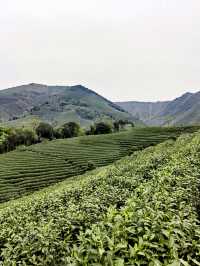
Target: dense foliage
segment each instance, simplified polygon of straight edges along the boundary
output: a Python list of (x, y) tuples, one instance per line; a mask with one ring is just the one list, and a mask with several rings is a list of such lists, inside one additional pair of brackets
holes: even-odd
[(142, 151), (135, 152), (131, 157), (127, 157), (110, 166), (92, 172), (84, 176), (71, 179), (51, 188), (36, 193), (30, 196), (2, 205), (0, 212), (0, 259), (3, 265), (114, 265), (118, 266), (125, 265), (199, 265), (200, 255), (199, 204), (200, 148), (200, 133), (181, 137), (175, 142), (171, 140), (154, 147), (150, 147)]
[(4, 128), (0, 128), (0, 153), (2, 153), (10, 151), (14, 149), (18, 146), (21, 145), (25, 145), (27, 146), (38, 142), (38, 137), (34, 131), (32, 130), (21, 128), (23, 129), (17, 129), (11, 128), (13, 129)]
[(54, 135), (53, 127), (49, 124), (44, 122), (42, 122), (37, 126), (36, 131), (37, 134), (40, 139), (42, 138), (53, 139)]
[(130, 125), (131, 125), (132, 129), (134, 127), (134, 123), (128, 120), (115, 120), (117, 121), (113, 121), (113, 123), (102, 122), (98, 122), (90, 126), (91, 127), (87, 130), (85, 132), (86, 135), (92, 135), (107, 134), (115, 132), (120, 132), (118, 131), (124, 130), (125, 126)]
[(102, 134), (108, 134), (112, 132), (112, 128), (111, 125), (110, 125), (107, 123), (100, 122), (96, 124), (95, 127), (94, 133), (95, 135)]
[(80, 128), (79, 124), (78, 124), (74, 122), (67, 122), (69, 123), (65, 123), (62, 127), (61, 130), (61, 134), (62, 138), (70, 138), (79, 136), (80, 132)]

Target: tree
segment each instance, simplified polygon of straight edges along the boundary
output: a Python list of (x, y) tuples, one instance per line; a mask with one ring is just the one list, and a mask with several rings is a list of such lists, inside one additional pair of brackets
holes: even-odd
[(54, 128), (53, 132), (54, 131), (53, 133), (54, 137), (54, 138), (59, 139), (63, 138), (62, 133), (62, 128)]
[(105, 134), (112, 133), (112, 127), (108, 124), (104, 122), (100, 122), (95, 124), (95, 129), (94, 134), (96, 135), (101, 134)]
[(126, 120), (122, 120), (122, 119), (118, 121), (119, 125), (120, 128), (123, 129), (124, 129), (124, 128), (127, 123), (127, 121)]
[(113, 125), (115, 133), (116, 132), (118, 132), (120, 128), (120, 125), (118, 121), (114, 121)]
[(95, 126), (93, 125), (91, 125), (89, 129), (85, 131), (85, 134), (88, 135), (94, 135), (95, 133)]
[(53, 137), (53, 128), (50, 124), (43, 122), (41, 122), (36, 129), (36, 132), (39, 138), (46, 138), (51, 140)]
[(30, 145), (38, 142), (38, 138), (35, 132), (31, 130), (22, 128), (0, 128), (0, 153), (7, 152), (15, 149), (17, 146), (22, 145)]
[(62, 127), (61, 131), (62, 133), (62, 137), (64, 138), (68, 138), (77, 137), (79, 135), (80, 131), (80, 125), (75, 122), (67, 122), (69, 123), (65, 123)]
[(129, 120), (122, 120), (122, 119), (118, 121), (119, 125), (120, 130), (121, 129), (125, 129), (123, 128), (127, 125), (131, 125), (133, 128), (135, 126), (133, 122)]
[(34, 131), (33, 130), (25, 129), (23, 130), (24, 136), (24, 144), (28, 146), (29, 145), (34, 144), (38, 142), (38, 137)]

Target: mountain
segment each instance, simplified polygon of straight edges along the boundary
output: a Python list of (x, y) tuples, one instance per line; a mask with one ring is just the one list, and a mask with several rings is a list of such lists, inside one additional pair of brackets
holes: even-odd
[(50, 86), (32, 83), (31, 84), (15, 87), (3, 90), (0, 91), (0, 122), (12, 125), (27, 125), (32, 123), (36, 123), (40, 120), (50, 122), (55, 126), (60, 125), (68, 121), (74, 121), (78, 122), (83, 126), (87, 126), (92, 123), (99, 120), (128, 119), (136, 123), (140, 123), (138, 119), (135, 118), (121, 107), (99, 95), (95, 92), (81, 85), (71, 86)]
[(165, 108), (168, 103), (169, 102), (141, 102), (132, 101), (128, 102), (122, 102), (116, 103), (120, 106), (131, 114), (132, 114), (139, 119), (142, 120), (145, 124), (149, 124), (149, 121), (155, 117)]
[(148, 125), (159, 125), (163, 126), (168, 125), (183, 125), (200, 124), (200, 91), (196, 93), (186, 93), (179, 97), (171, 101), (159, 102), (120, 102), (116, 103), (131, 114), (141, 120)]

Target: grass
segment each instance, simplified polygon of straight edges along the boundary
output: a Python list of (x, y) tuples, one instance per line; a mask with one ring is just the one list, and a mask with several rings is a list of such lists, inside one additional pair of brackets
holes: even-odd
[(94, 168), (110, 164), (124, 156), (132, 154), (135, 150), (140, 150), (144, 148), (164, 141), (171, 138), (175, 138), (184, 132), (192, 132), (198, 128), (194, 127), (188, 127), (184, 128), (137, 128), (129, 131), (113, 134), (94, 136), (87, 136), (70, 139), (56, 140), (39, 144), (33, 145), (29, 147), (21, 147), (17, 150), (4, 154), (0, 155), (0, 163), (1, 167), (0, 176), (0, 202), (4, 202), (30, 193), (34, 191), (61, 181), (67, 178), (85, 173), (85, 172)]
[(200, 255), (199, 209), (200, 143), (200, 132), (189, 135), (183, 135), (175, 141), (169, 140), (156, 146), (139, 151), (116, 162), (109, 166), (96, 169), (79, 177), (71, 178), (54, 186), (44, 189), (33, 194), (1, 205), (0, 216), (0, 264), (5, 265), (37, 265), (41, 266), (54, 265), (75, 265), (79, 266), (96, 265), (120, 266), (125, 265), (148, 265), (153, 266), (160, 265), (199, 265)]

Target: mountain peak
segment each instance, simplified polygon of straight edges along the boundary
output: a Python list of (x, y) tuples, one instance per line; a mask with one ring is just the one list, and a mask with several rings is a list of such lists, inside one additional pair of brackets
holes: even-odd
[(118, 103), (119, 105), (134, 116), (136, 116), (144, 122), (149, 125), (186, 125), (199, 124), (200, 122), (199, 110), (200, 102), (200, 91), (195, 93), (187, 92), (171, 101), (163, 102), (154, 102), (150, 103), (140, 102), (124, 102)]
[(30, 83), (26, 85), (23, 86), (29, 86), (38, 87), (42, 87), (40, 86), (45, 87), (46, 87), (48, 86), (44, 84), (34, 83)]
[(187, 97), (193, 95), (195, 93), (187, 92), (185, 93), (181, 96), (177, 98), (184, 97), (182, 98)]
[(86, 90), (87, 90), (89, 89), (84, 86), (80, 84), (71, 86), (69, 86), (73, 89)]
[(79, 123), (83, 126), (88, 126), (99, 120), (109, 120), (107, 121), (123, 119), (130, 120), (138, 124), (138, 120), (134, 117), (126, 112), (121, 108), (105, 98), (80, 84), (72, 86), (60, 85), (47, 85), (35, 83), (28, 83), (30, 84), (23, 85), (8, 89), (1, 93), (0, 94), (0, 121), (5, 122), (9, 121), (10, 124), (17, 124), (21, 123), (23, 126), (24, 121), (30, 121), (31, 124), (34, 119), (40, 121), (44, 121), (60, 125), (70, 121), (75, 121)]

